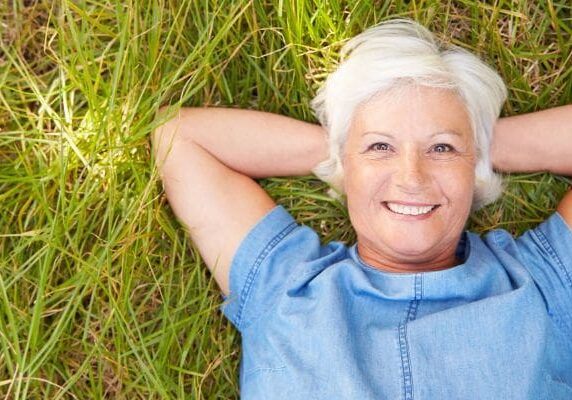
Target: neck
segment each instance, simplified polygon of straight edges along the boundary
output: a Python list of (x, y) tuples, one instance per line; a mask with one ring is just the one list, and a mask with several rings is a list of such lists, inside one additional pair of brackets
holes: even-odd
[(381, 271), (395, 273), (407, 273), (430, 272), (443, 270), (451, 268), (464, 262), (456, 256), (456, 245), (450, 249), (441, 253), (436, 257), (411, 256), (399, 257), (399, 258), (381, 254), (358, 241), (357, 250), (360, 257), (365, 263)]

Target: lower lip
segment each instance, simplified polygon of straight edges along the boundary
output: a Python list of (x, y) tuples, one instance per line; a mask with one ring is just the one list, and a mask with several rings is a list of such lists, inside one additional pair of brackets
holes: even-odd
[(391, 215), (403, 220), (414, 221), (424, 220), (430, 218), (440, 207), (439, 205), (435, 206), (432, 210), (424, 214), (412, 215), (396, 213), (390, 209), (389, 208), (385, 202), (383, 202), (383, 208), (388, 211)]

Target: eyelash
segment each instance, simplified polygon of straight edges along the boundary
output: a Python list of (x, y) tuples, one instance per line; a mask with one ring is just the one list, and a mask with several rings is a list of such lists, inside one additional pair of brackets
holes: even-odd
[[(431, 148), (433, 152), (440, 153), (451, 152), (455, 150), (451, 145), (443, 143), (440, 143), (435, 145)], [(437, 151), (436, 149), (440, 147), (444, 147), (446, 149), (443, 151)]]
[[(368, 150), (378, 152), (385, 152), (389, 150), (390, 150), (391, 146), (389, 144), (381, 142), (376, 142), (369, 146)], [(383, 149), (377, 148), (381, 146), (382, 146), (386, 147)]]
[[(439, 143), (434, 145), (430, 148), (430, 152), (441, 153), (450, 153), (455, 151), (455, 149), (452, 145), (444, 143)], [(380, 152), (386, 152), (392, 150), (391, 146), (387, 143), (381, 142), (376, 142), (369, 146), (368, 149), (369, 151)], [(436, 150), (440, 148), (443, 148), (443, 150)], [(379, 148), (382, 147), (384, 148)]]

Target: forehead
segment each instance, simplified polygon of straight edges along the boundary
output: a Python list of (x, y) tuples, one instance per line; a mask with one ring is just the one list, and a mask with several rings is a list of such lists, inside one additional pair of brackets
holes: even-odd
[(472, 132), (470, 120), (464, 103), (457, 93), (451, 90), (414, 85), (408, 85), (403, 87), (394, 88), (377, 94), (367, 101), (358, 106), (353, 117), (349, 135), (361, 134), (365, 131), (371, 131), (385, 133), (400, 137), (414, 133), (418, 135), (432, 135), (437, 132), (455, 132), (468, 139), (472, 139)]

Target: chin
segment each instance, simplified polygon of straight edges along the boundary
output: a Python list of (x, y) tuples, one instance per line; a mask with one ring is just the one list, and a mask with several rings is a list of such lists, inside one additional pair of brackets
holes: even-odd
[(398, 247), (392, 247), (393, 252), (396, 256), (396, 258), (400, 258), (402, 261), (415, 264), (418, 263), (425, 263), (434, 259), (438, 256), (439, 252), (434, 250), (433, 246), (421, 247), (418, 246), (414, 247), (406, 247), (400, 246)]
[(408, 229), (402, 229), (396, 226), (392, 230), (383, 232), (383, 234), (378, 235), (376, 243), (380, 244), (393, 254), (397, 260), (399, 255), (405, 262), (427, 262), (432, 260), (441, 258), (447, 251), (455, 251), (461, 232), (457, 235), (451, 235), (453, 228), (447, 233), (440, 229), (415, 229), (411, 227)]

